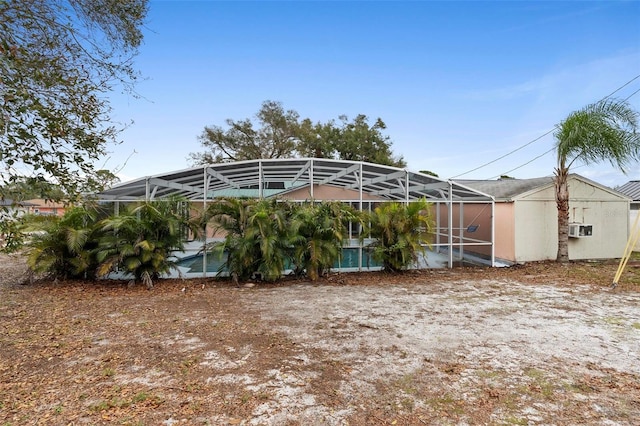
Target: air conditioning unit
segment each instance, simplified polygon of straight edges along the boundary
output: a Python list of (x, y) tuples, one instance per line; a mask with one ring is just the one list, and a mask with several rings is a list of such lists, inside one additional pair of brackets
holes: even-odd
[(593, 225), (588, 224), (576, 223), (569, 223), (569, 230), (568, 234), (570, 238), (579, 238), (588, 237), (592, 236), (593, 232)]

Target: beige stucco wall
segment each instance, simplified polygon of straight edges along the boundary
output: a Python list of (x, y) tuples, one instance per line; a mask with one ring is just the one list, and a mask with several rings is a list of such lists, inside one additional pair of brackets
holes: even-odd
[[(491, 255), (491, 246), (485, 243), (491, 241), (491, 203), (468, 203), (464, 205), (463, 212), (462, 225), (460, 222), (460, 204), (454, 202), (452, 211), (453, 221), (453, 241), (457, 250), (461, 231), (464, 240), (463, 249), (465, 253), (471, 253), (478, 254), (489, 259)], [(439, 209), (440, 221), (439, 230), (440, 234), (439, 239), (434, 237), (432, 243), (448, 244), (448, 205), (444, 203), (433, 203), (434, 221)], [(475, 245), (473, 240), (481, 240), (486, 244)], [(478, 226), (473, 232), (468, 232), (469, 226)]]
[(495, 254), (496, 258), (511, 261), (516, 261), (515, 234), (515, 223), (514, 204), (510, 202), (495, 202)]
[[(569, 258), (573, 260), (613, 258), (621, 257), (627, 240), (628, 218), (628, 200), (578, 179), (573, 178), (569, 180), (570, 208), (570, 221), (593, 225), (593, 235), (589, 237), (569, 239)], [(551, 186), (544, 189), (524, 196), (515, 200), (516, 230), (516, 260), (520, 262), (551, 259), (555, 259), (557, 254), (557, 208), (555, 202), (555, 188)]]
[[(327, 185), (313, 185), (313, 197), (311, 196), (311, 192), (309, 186), (298, 189), (282, 195), (278, 198), (301, 201), (314, 199), (315, 200), (328, 200), (351, 201), (357, 201), (361, 198), (358, 190), (353, 190)], [(363, 192), (362, 197), (363, 200), (381, 200), (382, 198), (371, 195), (367, 193)]]
[[(494, 210), (495, 218), (495, 257), (502, 260), (515, 261), (515, 247), (513, 203), (500, 202), (496, 202)], [(487, 204), (466, 204), (464, 207), (464, 226), (479, 225), (475, 232), (464, 231), (463, 236), (467, 238), (479, 239), (485, 241), (491, 241), (491, 206)], [(465, 251), (479, 254), (487, 258), (491, 256), (491, 247), (484, 245), (480, 246), (466, 245)], [(458, 217), (458, 205), (454, 206), (454, 222)], [(446, 209), (443, 209), (443, 214), (446, 215)], [(443, 225), (446, 225), (446, 218)]]
[(519, 262), (535, 261), (555, 259), (557, 254), (557, 210), (555, 201), (531, 200), (526, 199), (513, 202), (513, 211), (516, 219), (514, 244), (515, 246), (515, 256), (514, 261)]
[[(633, 227), (636, 222), (637, 216), (640, 215), (640, 211), (638, 210), (631, 210), (630, 213), (630, 232), (634, 231)], [(633, 250), (636, 251), (640, 251), (640, 235), (637, 236), (638, 239)], [(638, 219), (639, 221), (637, 227), (635, 231), (640, 233), (640, 219)]]

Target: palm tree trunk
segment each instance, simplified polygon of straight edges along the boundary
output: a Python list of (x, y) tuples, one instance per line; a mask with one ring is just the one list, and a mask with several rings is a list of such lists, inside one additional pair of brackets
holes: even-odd
[(568, 262), (569, 260), (568, 250), (569, 206), (569, 196), (567, 179), (569, 170), (563, 167), (558, 167), (555, 172), (556, 176), (555, 185), (557, 210), (558, 212), (558, 248), (556, 261), (561, 262)]

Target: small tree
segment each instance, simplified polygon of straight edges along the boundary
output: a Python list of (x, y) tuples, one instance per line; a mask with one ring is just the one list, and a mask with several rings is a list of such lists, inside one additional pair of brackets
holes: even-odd
[(294, 267), (294, 271), (298, 276), (305, 272), (312, 281), (327, 272), (341, 256), (342, 245), (347, 232), (347, 225), (351, 222), (361, 224), (361, 218), (353, 208), (341, 202), (329, 202), (315, 203), (311, 202), (294, 207), (291, 216), (289, 229), (291, 237), (290, 242), (292, 249), (292, 260)]
[(172, 199), (157, 201), (145, 202), (128, 211), (121, 211), (118, 215), (107, 218), (100, 223), (100, 228), (103, 233), (97, 251), (98, 275), (103, 276), (117, 270), (132, 274), (135, 280), (143, 282), (148, 288), (153, 287), (153, 281), (177, 267), (176, 261), (172, 256), (172, 252), (184, 250), (185, 232), (185, 226), (197, 233), (198, 227), (183, 216), (179, 200)]
[(235, 281), (248, 279), (255, 273), (259, 273), (264, 280), (272, 281), (282, 276), (287, 256), (287, 228), (285, 212), (275, 200), (253, 200), (228, 198), (212, 203), (208, 208), (205, 216), (207, 221), (212, 223), (215, 232), (222, 230), (225, 234), (224, 241), (213, 243), (212, 248), (221, 256), (226, 253), (227, 259), (218, 272), (227, 271)]
[(94, 256), (99, 232), (96, 226), (97, 211), (91, 208), (81, 207), (73, 207), (65, 212), (64, 216), (60, 218), (53, 216), (42, 217), (35, 225), (34, 232), (28, 245), (28, 256), (27, 263), (31, 270), (37, 273), (45, 273), (54, 278), (75, 278), (94, 279), (96, 275), (97, 262)]
[(423, 244), (428, 244), (433, 224), (433, 220), (430, 213), (430, 206), (424, 199), (408, 203), (392, 202), (384, 203), (374, 209), (370, 217), (370, 236), (376, 240), (372, 245), (373, 251), (373, 258), (383, 264), (383, 269), (392, 272), (400, 271), (419, 260), (419, 255), (426, 253)]
[(281, 277), (284, 269), (287, 256), (288, 241), (287, 234), (287, 225), (285, 212), (275, 199), (273, 200), (260, 200), (254, 204), (250, 214), (244, 238), (251, 240), (255, 242), (259, 260), (255, 272), (258, 272), (264, 280), (273, 281)]
[(569, 189), (567, 182), (571, 166), (577, 161), (581, 161), (587, 164), (608, 161), (615, 167), (624, 172), (629, 164), (640, 159), (640, 135), (638, 131), (638, 113), (632, 109), (626, 102), (614, 100), (604, 100), (571, 113), (564, 121), (557, 125), (554, 135), (556, 141), (557, 165), (555, 171), (555, 187), (558, 216), (558, 243), (557, 262), (568, 262)]

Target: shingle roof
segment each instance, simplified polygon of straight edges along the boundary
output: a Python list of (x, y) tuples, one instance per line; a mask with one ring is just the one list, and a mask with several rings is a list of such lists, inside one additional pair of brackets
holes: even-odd
[(621, 186), (615, 189), (619, 192), (631, 198), (635, 201), (640, 201), (640, 180), (634, 180), (628, 182)]
[(487, 194), (492, 195), (497, 199), (510, 199), (515, 196), (525, 193), (534, 189), (546, 186), (553, 183), (554, 177), (540, 177), (542, 178), (520, 179), (483, 180), (456, 180), (456, 182)]
[(27, 201), (19, 201), (6, 198), (8, 199), (0, 199), (0, 206), (3, 207), (28, 207), (33, 206), (35, 205)]

